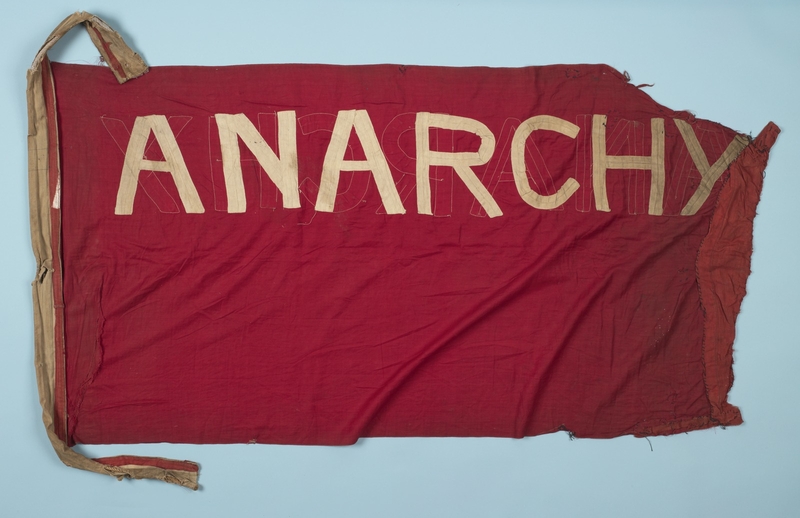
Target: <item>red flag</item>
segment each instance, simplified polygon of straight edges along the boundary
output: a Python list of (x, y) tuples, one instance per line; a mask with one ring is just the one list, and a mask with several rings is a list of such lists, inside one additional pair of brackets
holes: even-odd
[(755, 141), (724, 126), (660, 106), (622, 74), (605, 65), (564, 65), (510, 69), (395, 66), (260, 65), (227, 67), (157, 67), (121, 86), (104, 67), (52, 64), (50, 165), (51, 245), (54, 250), (54, 344), (66, 360), (56, 365), (55, 431), (66, 444), (132, 442), (346, 444), (372, 436), (526, 436), (565, 430), (579, 437), (667, 434), (741, 422), (739, 410), (729, 404), (734, 326), (749, 270), (753, 220), (769, 148), (779, 131), (771, 123)]

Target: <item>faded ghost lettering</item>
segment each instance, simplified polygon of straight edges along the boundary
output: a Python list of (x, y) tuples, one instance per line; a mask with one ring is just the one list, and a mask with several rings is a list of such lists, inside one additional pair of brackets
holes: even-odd
[[(527, 141), (538, 131), (554, 132), (574, 140), (582, 130), (575, 123), (549, 115), (536, 115), (509, 129), (513, 134), (510, 146), (506, 143), (496, 150), (496, 137), (485, 124), (475, 119), (447, 114), (421, 112), (410, 115), (408, 130), (413, 131), (416, 146), (415, 169), (417, 214), (433, 215), (431, 199), (431, 167), (451, 168), (489, 218), (503, 216), (503, 211), (474, 169), (510, 159), (516, 191), (524, 202), (535, 209), (548, 210), (559, 208), (582, 187), (576, 178), (566, 178), (557, 189), (551, 186), (547, 195), (530, 182), (526, 160)], [(216, 114), (227, 202), (227, 213), (244, 213), (247, 207), (242, 171), (239, 141), (244, 143), (281, 195), (284, 209), (300, 208), (301, 204), (298, 175), (297, 117), (294, 111), (279, 111), (277, 115), (277, 153), (265, 140), (251, 120), (243, 114)], [(319, 212), (333, 212), (342, 171), (371, 173), (386, 215), (406, 214), (397, 183), (411, 172), (402, 172), (396, 180), (366, 109), (338, 111), (324, 157), (314, 209)], [(637, 132), (633, 153), (623, 154), (627, 148), (607, 144), (607, 138), (619, 139), (608, 132), (606, 115), (594, 114), (591, 118), (591, 134), (577, 139), (576, 153), (590, 152), (591, 162), (581, 161), (585, 169), (591, 167), (591, 187), (597, 212), (610, 212), (607, 188), (608, 170), (630, 170), (640, 184), (647, 170), (650, 176), (647, 215), (663, 216), (666, 176), (665, 153), (665, 119), (650, 118), (650, 155), (642, 153), (644, 125), (640, 122), (622, 121)], [(126, 149), (114, 214), (132, 215), (140, 171), (168, 172), (172, 177), (186, 213), (204, 213), (204, 208), (173, 133), (164, 114), (136, 117)], [(745, 137), (737, 135), (712, 165), (689, 122), (672, 119), (702, 179), (679, 214), (693, 216), (707, 200), (714, 184), (748, 143)], [(441, 151), (431, 142), (431, 131), (446, 131), (477, 136), (477, 150)], [(345, 159), (349, 140), (353, 131), (363, 150), (365, 160)], [(162, 162), (145, 158), (146, 144), (152, 133), (165, 158)], [(588, 181), (588, 169), (583, 174), (579, 164), (578, 176)], [(633, 214), (645, 212), (643, 204), (641, 209), (628, 210)], [(390, 150), (397, 148), (397, 142), (389, 142)], [(505, 156), (493, 158), (496, 152)]]

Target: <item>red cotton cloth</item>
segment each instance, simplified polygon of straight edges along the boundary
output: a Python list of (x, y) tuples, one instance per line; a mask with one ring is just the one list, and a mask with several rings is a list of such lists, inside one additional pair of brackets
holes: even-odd
[(728, 403), (735, 322), (749, 272), (752, 226), (768, 152), (779, 130), (771, 123), (754, 142), (721, 125), (661, 106), (605, 64), (508, 69), (395, 66), (264, 65), (221, 67), (158, 67), (120, 86), (105, 67), (52, 63), (60, 174), (54, 170), (54, 242), (60, 240), (63, 322), (62, 396), (56, 400), (57, 431), (67, 443), (210, 443), (349, 444), (364, 436), (475, 436), (520, 437), (565, 430), (579, 437), (667, 434), (742, 422), (738, 410)]

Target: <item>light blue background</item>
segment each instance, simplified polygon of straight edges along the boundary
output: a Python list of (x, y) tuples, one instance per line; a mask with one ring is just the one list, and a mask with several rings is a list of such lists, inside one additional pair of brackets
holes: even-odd
[[(800, 516), (800, 443), (797, 439), (800, 356), (800, 277), (798, 273), (800, 126), (800, 3), (714, 2), (697, 5), (693, 2), (601, 2), (397, 1), (169, 2), (165, 0), (89, 1), (79, 5), (56, 0), (16, 1), (3, 7), (0, 148), (4, 163), (0, 186), (0, 235), (4, 244), (0, 264), (0, 516), (284, 516), (288, 517), (367, 516), (610, 516)], [(353, 64), (384, 63), (511, 66), (603, 62), (630, 73), (634, 83), (655, 83), (648, 91), (658, 102), (754, 135), (771, 119), (784, 130), (773, 150), (755, 228), (753, 271), (739, 321), (735, 352), (735, 383), (729, 399), (743, 410), (745, 425), (649, 440), (630, 438), (570, 441), (564, 433), (525, 439), (369, 439), (349, 447), (139, 445), (80, 448), (90, 456), (130, 453), (196, 460), (202, 465), (199, 493), (152, 481), (121, 481), (64, 467), (53, 452), (43, 430), (34, 377), (30, 286), (35, 267), (30, 245), (27, 201), (25, 71), (45, 37), (68, 13), (81, 8), (103, 17), (152, 65), (304, 62)], [(50, 56), (56, 60), (97, 63), (97, 54), (83, 31), (74, 30)]]

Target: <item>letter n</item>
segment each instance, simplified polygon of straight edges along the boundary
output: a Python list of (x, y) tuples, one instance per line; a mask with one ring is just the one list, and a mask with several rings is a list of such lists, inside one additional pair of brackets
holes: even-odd
[(246, 202), (238, 139), (242, 140), (255, 157), (268, 176), (275, 184), (282, 195), (284, 208), (300, 208), (298, 181), (298, 168), (296, 138), (296, 115), (294, 111), (282, 111), (277, 113), (278, 123), (278, 150), (281, 158), (271, 149), (254, 125), (244, 114), (215, 114), (218, 127), (227, 195), (229, 213), (242, 213), (246, 211)]

